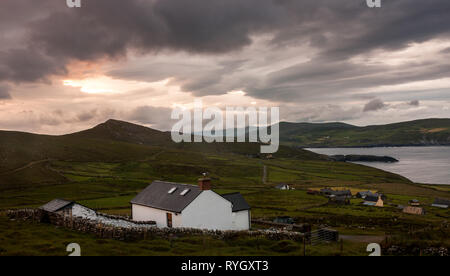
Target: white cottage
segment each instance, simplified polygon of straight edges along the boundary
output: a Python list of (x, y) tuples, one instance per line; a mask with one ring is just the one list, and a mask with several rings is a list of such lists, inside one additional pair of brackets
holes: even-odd
[(201, 178), (198, 186), (169, 182), (155, 181), (146, 188), (131, 201), (132, 209), (132, 217), (134, 221), (155, 221), (158, 227), (162, 228), (167, 227), (178, 227), (217, 230), (249, 230), (251, 218), (250, 207), (240, 193), (220, 195), (211, 190), (211, 180), (207, 178)]

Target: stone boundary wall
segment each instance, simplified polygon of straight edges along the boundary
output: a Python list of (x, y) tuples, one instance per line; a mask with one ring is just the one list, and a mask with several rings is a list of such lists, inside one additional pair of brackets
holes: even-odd
[(311, 231), (311, 227), (310, 224), (304, 223), (306, 224), (292, 224), (278, 223), (260, 219), (252, 219), (252, 223), (266, 226), (278, 228), (286, 228), (291, 229), (294, 231), (296, 231), (304, 233), (309, 232)]
[(240, 237), (259, 237), (274, 240), (290, 240), (299, 241), (303, 240), (303, 234), (298, 232), (258, 230), (256, 231), (231, 231), (205, 230), (189, 228), (175, 228), (139, 227), (131, 228), (115, 227), (101, 224), (95, 221), (77, 217), (70, 217), (59, 214), (46, 212), (39, 209), (21, 209), (19, 210), (7, 210), (7, 216), (11, 219), (29, 221), (41, 223), (49, 223), (61, 227), (84, 233), (90, 233), (95, 235), (100, 238), (108, 238), (120, 240), (134, 240), (151, 239), (152, 237), (169, 238), (195, 235), (200, 236), (211, 236), (220, 239), (230, 239)]

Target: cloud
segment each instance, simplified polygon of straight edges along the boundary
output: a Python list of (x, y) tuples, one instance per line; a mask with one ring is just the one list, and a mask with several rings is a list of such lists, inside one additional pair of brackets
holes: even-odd
[(9, 93), (10, 87), (5, 85), (1, 85), (0, 83), (0, 100), (11, 99), (11, 95)]
[(155, 128), (160, 129), (166, 130), (171, 129), (172, 125), (175, 121), (171, 121), (171, 115), (172, 109), (168, 108), (149, 106), (139, 106), (132, 110), (126, 117), (126, 119), (135, 122), (142, 124), (149, 125)]
[[(39, 0), (39, 6), (30, 4), (28, 0), (1, 0), (0, 8), (0, 82), (11, 86), (0, 92), (0, 98), (10, 98), (9, 90), (14, 90), (14, 99), (9, 101), (16, 111), (2, 114), (12, 117), (20, 110), (34, 110), (33, 115), (23, 116), (26, 126), (42, 131), (62, 131), (64, 124), (79, 129), (112, 117), (163, 128), (167, 127), (168, 108), (174, 103), (187, 105), (194, 97), (201, 97), (211, 105), (238, 105), (249, 102), (290, 107), (285, 118), (296, 121), (325, 121), (352, 120), (361, 123), (379, 118), (393, 121), (399, 109), (417, 112), (418, 108), (432, 110), (426, 106), (431, 100), (450, 101), (450, 66), (448, 59), (450, 44), (450, 0), (407, 0), (385, 1), (382, 9), (368, 9), (364, 0), (341, 1), (319, 0), (145, 0), (85, 0), (89, 3), (80, 9), (68, 9), (62, 0)], [(109, 86), (121, 81), (120, 93), (88, 95), (80, 91), (80, 87), (62, 87), (61, 82), (66, 79), (80, 80), (86, 71), (95, 76), (96, 84)], [(383, 110), (392, 117), (383, 116), (382, 112), (369, 112), (388, 106), (380, 100), (369, 102), (363, 110), (360, 106), (372, 99), (382, 99), (391, 104)], [(235, 96), (230, 100), (230, 91), (245, 91), (241, 98)], [(64, 110), (59, 115), (48, 110)], [(410, 99), (421, 99), (417, 104)], [(1, 126), (9, 123), (3, 120)]]
[(364, 107), (363, 111), (365, 112), (376, 111), (382, 109), (387, 106), (382, 100), (378, 99), (375, 99), (367, 103)]
[(447, 48), (442, 50), (441, 49), (441, 53), (446, 54), (450, 54), (450, 47)]
[(48, 76), (53, 75), (59, 75), (67, 73), (64, 64), (60, 64), (62, 60), (58, 60), (44, 55), (32, 49), (13, 49), (6, 51), (0, 51), (0, 81), (25, 82), (46, 81)]
[[(60, 1), (46, 0), (47, 14), (31, 5), (14, 5), (15, 0), (2, 0), (2, 9), (13, 7), (10, 12), (30, 16), (29, 24), (19, 26), (26, 29), (24, 40), (26, 47), (21, 51), (6, 51), (3, 58), (9, 60), (6, 66), (10, 72), (5, 72), (3, 67), (1, 77), (24, 82), (45, 79), (50, 75), (67, 73), (64, 69), (70, 60), (93, 61), (104, 58), (123, 58), (131, 51), (141, 54), (158, 54), (162, 52), (185, 52), (204, 55), (220, 55), (237, 52), (252, 44), (255, 36), (262, 35), (272, 35), (271, 45), (275, 48), (292, 43), (299, 44), (309, 44), (320, 50), (320, 56), (315, 59), (338, 60), (376, 49), (399, 49), (407, 47), (411, 42), (422, 42), (435, 37), (449, 35), (450, 19), (446, 12), (450, 7), (448, 0), (429, 0), (425, 6), (421, 0), (402, 0), (384, 3), (383, 12), (377, 12), (356, 1), (349, 2), (320, 0), (315, 1), (271, 0), (219, 0), (215, 1), (203, 0), (155, 0), (151, 1), (129, 0), (97, 0), (80, 9), (63, 9)], [(32, 73), (15, 65), (22, 53), (33, 50), (22, 64), (43, 64), (44, 69)], [(187, 90), (196, 90), (213, 79), (185, 85)], [(10, 15), (3, 19), (4, 24), (18, 21)], [(315, 63), (319, 66), (327, 63)]]
[(410, 106), (420, 106), (420, 101), (418, 100), (413, 100), (408, 103)]

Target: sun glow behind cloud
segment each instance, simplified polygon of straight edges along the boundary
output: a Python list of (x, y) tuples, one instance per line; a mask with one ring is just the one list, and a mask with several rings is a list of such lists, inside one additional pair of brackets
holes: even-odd
[(99, 76), (101, 77), (88, 78), (84, 79), (76, 80), (69, 79), (63, 80), (63, 85), (78, 88), (80, 88), (80, 91), (85, 93), (92, 94), (109, 94), (124, 93), (130, 91), (149, 88), (161, 87), (167, 84), (167, 80), (155, 83), (144, 82), (115, 79), (105, 76)]

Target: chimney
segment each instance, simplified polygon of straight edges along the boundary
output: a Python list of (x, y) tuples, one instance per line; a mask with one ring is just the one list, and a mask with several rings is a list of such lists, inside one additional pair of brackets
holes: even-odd
[(203, 177), (198, 180), (199, 186), (202, 191), (211, 190), (211, 179), (206, 177)]

